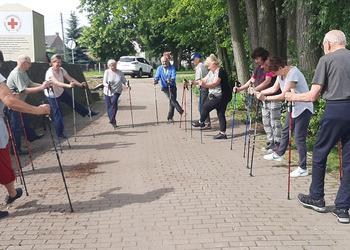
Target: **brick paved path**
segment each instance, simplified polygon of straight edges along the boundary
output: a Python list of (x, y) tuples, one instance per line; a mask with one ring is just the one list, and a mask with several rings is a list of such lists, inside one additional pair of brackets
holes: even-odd
[[(95, 138), (93, 138), (88, 118), (77, 117), (78, 138), (75, 143), (71, 117), (65, 117), (66, 127), (70, 136), (71, 150), (66, 141), (62, 143), (63, 153), (59, 154), (64, 170), (75, 213), (71, 213), (52, 143), (48, 131), (43, 139), (31, 143), (35, 169), (31, 170), (27, 157), (21, 156), (29, 194), (8, 207), (2, 201), (1, 210), (8, 209), (11, 215), (0, 221), (0, 248), (5, 249), (253, 249), (348, 249), (350, 244), (350, 227), (337, 222), (331, 211), (339, 182), (330, 176), (326, 177), (326, 191), (327, 213), (320, 213), (303, 208), (295, 198), (299, 192), (307, 193), (311, 176), (291, 180), (291, 200), (287, 200), (287, 184), (288, 170), (286, 160), (279, 164), (264, 161), (260, 150), (266, 136), (260, 134), (254, 161), (253, 177), (249, 176), (249, 171), (246, 167), (246, 159), (242, 157), (245, 125), (236, 123), (233, 150), (230, 150), (230, 140), (213, 140), (212, 136), (218, 133), (216, 113), (212, 112), (214, 129), (203, 132), (203, 144), (200, 143), (199, 129), (193, 129), (193, 139), (190, 135), (190, 123), (179, 129), (179, 115), (175, 114), (175, 124), (167, 124), (166, 119), (168, 105), (164, 94), (157, 88), (159, 116), (159, 125), (156, 125), (154, 89), (150, 79), (131, 79), (133, 111), (135, 125), (132, 129), (127, 90), (122, 93), (117, 116), (119, 128), (115, 131), (108, 122), (103, 100), (94, 104), (93, 109), (101, 111), (94, 121)], [(193, 117), (198, 119), (197, 102), (198, 98), (194, 98)], [(190, 120), (190, 97), (188, 91), (187, 100), (187, 120)], [(5, 188), (1, 188), (0, 201), (5, 199)], [(230, 135), (232, 117), (228, 118), (228, 131)], [(182, 89), (178, 89), (178, 100), (181, 101)]]

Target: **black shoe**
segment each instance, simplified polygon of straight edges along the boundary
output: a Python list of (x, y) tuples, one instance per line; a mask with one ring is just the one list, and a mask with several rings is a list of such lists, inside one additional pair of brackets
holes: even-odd
[(21, 197), (23, 192), (21, 188), (16, 188), (17, 193), (15, 197), (11, 197), (7, 195), (5, 199), (6, 204), (10, 204), (12, 203), (17, 199)]
[[(20, 150), (17, 150), (17, 154), (20, 155), (27, 155), (30, 153), (26, 150), (24, 151)], [(14, 154), (13, 150), (10, 150), (12, 156), (13, 154), (14, 156)]]
[(265, 152), (270, 150), (271, 149), (275, 148), (275, 144), (271, 141), (269, 141), (265, 147), (261, 148), (262, 149), (260, 150)]
[(348, 210), (344, 209), (338, 209), (334, 208), (332, 212), (332, 214), (338, 218), (338, 222), (343, 223), (349, 223), (349, 214)]
[(98, 112), (91, 111), (91, 116), (96, 116), (100, 113)]
[(325, 201), (323, 198), (319, 199), (318, 200), (314, 199), (308, 195), (303, 194), (299, 193), (301, 194), (298, 194), (297, 198), (300, 204), (307, 208), (311, 208), (316, 211), (319, 212), (325, 212), (326, 210)]
[(0, 211), (0, 218), (3, 218), (9, 215), (10, 214), (6, 211)]
[(109, 122), (112, 126), (118, 128), (116, 127), (120, 127), (116, 124), (116, 121), (109, 121)]
[(227, 139), (227, 135), (222, 133), (221, 133), (217, 134), (217, 135), (212, 138), (214, 139)]
[(45, 134), (39, 134), (34, 137), (30, 139), (28, 139), (28, 141), (33, 142), (35, 140), (41, 139)]
[[(194, 127), (200, 127), (201, 125), (201, 124), (198, 120), (197, 122), (193, 122), (192, 125)], [(202, 122), (202, 129), (205, 125), (204, 122), (203, 124)]]

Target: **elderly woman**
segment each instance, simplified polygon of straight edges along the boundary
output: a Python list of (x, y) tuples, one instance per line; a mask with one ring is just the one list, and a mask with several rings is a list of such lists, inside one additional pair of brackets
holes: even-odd
[(201, 117), (199, 121), (193, 124), (193, 126), (198, 127), (202, 124), (204, 128), (204, 122), (207, 118), (211, 110), (215, 109), (217, 110), (217, 114), (219, 121), (220, 127), (220, 131), (217, 135), (212, 138), (217, 139), (227, 139), (226, 132), (226, 121), (225, 112), (228, 104), (232, 98), (232, 93), (228, 83), (228, 78), (227, 74), (219, 65), (220, 62), (213, 53), (206, 59), (205, 64), (210, 71), (205, 78), (201, 80), (191, 81), (191, 84), (198, 85), (205, 88), (209, 88), (209, 100), (202, 105)]
[[(273, 86), (260, 92), (255, 92), (257, 98), (261, 100), (270, 101), (280, 101), (285, 99), (285, 94), (292, 89), (294, 89), (296, 93), (304, 93), (309, 91), (308, 85), (304, 76), (297, 67), (289, 66), (286, 65), (286, 61), (282, 58), (273, 56), (268, 58), (265, 62), (265, 71), (270, 72), (278, 76)], [(308, 175), (307, 162), (307, 155), (306, 138), (309, 124), (313, 111), (313, 102), (293, 102), (294, 105), (292, 109), (292, 134), (295, 130), (295, 142), (297, 146), (299, 155), (299, 166), (289, 175), (292, 177), (300, 177)], [(279, 147), (276, 151), (264, 156), (264, 159), (269, 160), (282, 161), (289, 143), (289, 124), (290, 112), (288, 109), (282, 132), (282, 136)], [(280, 94), (274, 95), (279, 89), (283, 92)]]
[(118, 107), (118, 100), (122, 92), (122, 84), (129, 87), (128, 83), (124, 75), (121, 71), (117, 69), (117, 63), (114, 59), (110, 59), (107, 64), (109, 69), (106, 70), (104, 74), (103, 81), (104, 88), (103, 90), (105, 97), (106, 106), (109, 118), (109, 122), (111, 123), (113, 127), (117, 127), (116, 119), (116, 115)]
[[(48, 99), (50, 103), (56, 120), (58, 136), (62, 138), (62, 139), (66, 137), (63, 134), (63, 125), (61, 121), (60, 114), (62, 114), (61, 107), (61, 102), (63, 102), (72, 107), (73, 107), (72, 97), (63, 89), (66, 88), (74, 88), (75, 85), (81, 87), (86, 86), (86, 82), (81, 83), (76, 80), (69, 75), (65, 69), (61, 67), (62, 63), (61, 55), (56, 54), (51, 57), (51, 66), (46, 73), (45, 80), (51, 82), (52, 87), (49, 91), (45, 90), (44, 92)], [(89, 114), (89, 110), (77, 102), (75, 100), (75, 110), (83, 117)], [(91, 112), (91, 116), (94, 116), (98, 114), (97, 112)], [(63, 83), (65, 78), (70, 84)]]

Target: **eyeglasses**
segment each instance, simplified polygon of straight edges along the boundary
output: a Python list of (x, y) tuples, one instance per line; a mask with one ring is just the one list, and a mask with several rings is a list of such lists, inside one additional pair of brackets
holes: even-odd
[(324, 42), (323, 43), (321, 47), (323, 49), (324, 49), (324, 45), (328, 43), (329, 44), (332, 42), (326, 41)]

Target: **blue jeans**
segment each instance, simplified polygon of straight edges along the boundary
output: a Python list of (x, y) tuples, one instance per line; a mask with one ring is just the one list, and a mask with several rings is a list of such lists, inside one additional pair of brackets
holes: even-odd
[(113, 96), (109, 96), (105, 95), (105, 99), (106, 107), (108, 114), (109, 119), (112, 124), (113, 122), (114, 124), (116, 115), (118, 108), (118, 100), (121, 94), (119, 93), (114, 93)]
[[(308, 110), (304, 110), (298, 117), (292, 119), (292, 134), (294, 130), (295, 132), (294, 139), (298, 150), (299, 156), (299, 165), (302, 169), (306, 169), (307, 155), (306, 139), (307, 135), (308, 128), (312, 113)], [(286, 151), (289, 144), (289, 117), (291, 113), (287, 112), (285, 122), (283, 126), (282, 137), (280, 141), (280, 145), (276, 153), (281, 156), (285, 154)]]
[[(23, 133), (23, 128), (21, 119), (20, 114), (21, 113), (13, 110), (9, 110), (9, 118), (10, 124), (17, 150), (20, 150), (21, 146), (21, 137)], [(37, 135), (34, 129), (31, 128), (29, 123), (28, 114), (22, 113), (23, 122), (27, 137), (28, 140), (33, 140)]]
[[(63, 134), (63, 127), (64, 126), (62, 122), (63, 118), (62, 115), (61, 102), (63, 102), (73, 108), (73, 106), (72, 97), (65, 91), (63, 91), (62, 95), (58, 97), (54, 98), (52, 98), (48, 97), (49, 102), (53, 111), (58, 136)], [(89, 113), (88, 109), (87, 109), (76, 101), (74, 101), (75, 105), (75, 111), (84, 117)]]
[(324, 183), (327, 159), (329, 153), (339, 140), (341, 140), (342, 148), (342, 167), (343, 175), (342, 179), (335, 202), (335, 207), (338, 209), (349, 209), (350, 205), (350, 125), (350, 100), (343, 100), (339, 101), (327, 101), (323, 117), (321, 118), (319, 130), (313, 152), (312, 182), (309, 189), (311, 198), (319, 199), (324, 197)]

